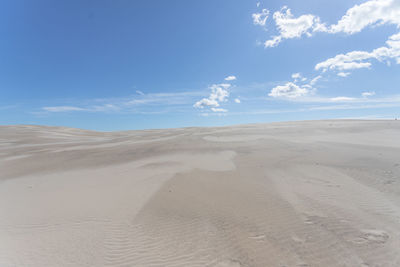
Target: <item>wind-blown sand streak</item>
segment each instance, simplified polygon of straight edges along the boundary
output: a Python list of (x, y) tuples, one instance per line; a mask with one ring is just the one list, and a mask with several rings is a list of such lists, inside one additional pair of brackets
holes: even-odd
[(191, 128), (105, 133), (58, 127), (28, 126), (0, 126), (0, 266), (212, 266), (227, 267), (260, 266), (400, 266), (400, 123), (396, 121), (335, 121), (324, 121), (276, 123), (213, 128)]

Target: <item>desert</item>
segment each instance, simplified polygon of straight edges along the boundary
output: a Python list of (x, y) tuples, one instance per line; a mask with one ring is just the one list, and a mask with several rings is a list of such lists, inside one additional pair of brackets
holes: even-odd
[(68, 128), (25, 125), (0, 126), (0, 266), (217, 266), (221, 267), (266, 266), (400, 266), (400, 122), (392, 120), (326, 120), (242, 125), (223, 127), (169, 129), (111, 132), (99, 132)]

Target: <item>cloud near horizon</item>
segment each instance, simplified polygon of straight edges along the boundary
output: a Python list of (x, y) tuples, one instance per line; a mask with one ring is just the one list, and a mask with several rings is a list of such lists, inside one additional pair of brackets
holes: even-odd
[(42, 110), (50, 112), (62, 112), (79, 111), (83, 111), (87, 110), (87, 109), (79, 107), (73, 106), (50, 106), (48, 107), (43, 107)]
[(291, 77), (295, 80), (292, 82), (288, 82), (283, 85), (279, 85), (273, 88), (268, 95), (275, 98), (285, 98), (290, 99), (307, 96), (315, 93), (316, 91), (314, 86), (321, 77), (322, 76), (317, 76), (312, 79), (307, 83), (304, 82), (308, 79), (302, 77), (300, 73), (294, 73)]
[(218, 112), (222, 110), (216, 108), (219, 107), (221, 102), (226, 102), (229, 96), (229, 92), (228, 90), (231, 86), (231, 84), (223, 83), (220, 84), (213, 84), (208, 88), (212, 90), (209, 96), (210, 97), (204, 98), (196, 102), (193, 106), (196, 108), (204, 109), (202, 108), (206, 107), (210, 107), (213, 112)]

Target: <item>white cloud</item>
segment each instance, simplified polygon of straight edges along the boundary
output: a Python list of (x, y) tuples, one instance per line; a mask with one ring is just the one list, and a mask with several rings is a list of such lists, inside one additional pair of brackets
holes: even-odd
[(96, 105), (87, 110), (89, 111), (98, 112), (100, 112), (116, 111), (120, 110), (120, 107), (113, 104), (105, 104), (103, 105)]
[(226, 101), (229, 96), (229, 92), (226, 90), (232, 85), (223, 83), (221, 84), (215, 84), (210, 87), (212, 91), (211, 96), (210, 94), (210, 99), (215, 99), (221, 102), (222, 102)]
[(307, 78), (303, 77), (301, 73), (293, 73), (291, 76), (294, 81), (294, 82), (298, 82), (299, 81), (303, 82), (307, 81)]
[[(387, 24), (395, 25), (400, 29), (400, 0), (371, 0), (348, 9), (345, 15), (335, 24), (328, 26), (320, 21), (320, 17), (310, 14), (302, 15), (298, 17), (294, 16), (289, 8), (284, 7), (279, 11), (274, 12), (273, 17), (279, 34), (274, 36), (269, 40), (264, 43), (265, 47), (275, 47), (285, 39), (299, 38), (305, 35), (309, 37), (316, 32), (325, 32), (331, 34), (341, 33), (352, 34), (362, 31), (365, 27)], [(373, 61), (385, 62), (389, 67), (393, 61), (400, 65), (400, 32), (389, 37), (385, 45), (377, 48), (371, 51), (355, 51), (339, 54), (315, 65), (315, 70), (324, 72), (333, 71), (340, 77), (346, 77), (351, 74), (351, 70), (371, 68)], [(305, 96), (315, 91), (314, 85), (322, 76), (317, 76), (307, 84), (301, 84), (307, 80), (302, 77), (300, 73), (295, 73), (291, 75), (294, 81), (274, 87), (268, 95), (272, 97), (282, 97), (292, 99), (305, 99)], [(355, 101), (359, 98), (342, 97), (341, 96), (328, 99), (333, 102)], [(363, 99), (373, 96), (375, 92), (364, 92), (362, 95)]]
[[(265, 42), (265, 47), (272, 47), (276, 46), (284, 39), (298, 38), (304, 35), (310, 36), (315, 32), (325, 32), (333, 34), (343, 32), (341, 33), (353, 34), (361, 31), (368, 26), (378, 26), (384, 24), (390, 24), (395, 25), (400, 28), (400, 0), (371, 0), (348, 9), (345, 15), (335, 24), (328, 26), (320, 22), (320, 17), (310, 14), (302, 15), (298, 17), (294, 17), (289, 8), (283, 7), (280, 11), (276, 11), (273, 15), (278, 30), (280, 34)], [(389, 37), (385, 46), (377, 48), (370, 52), (364, 51), (353, 51), (343, 54), (339, 54), (335, 56), (317, 64), (314, 69), (324, 71), (331, 70), (338, 71), (338, 76), (345, 77), (350, 74), (349, 70), (368, 68), (372, 66), (370, 60), (374, 59), (383, 62), (383, 61), (390, 66), (391, 64), (390, 60), (394, 59), (397, 64), (400, 64), (400, 32)]]
[(317, 64), (315, 67), (316, 70), (320, 70), (324, 71), (331, 70), (339, 70), (339, 71), (355, 69), (365, 68), (369, 68), (372, 64), (368, 62), (360, 62), (363, 60), (371, 58), (368, 52), (360, 51), (353, 51), (346, 54), (340, 54), (335, 56)]
[[(261, 9), (263, 10), (259, 13), (253, 13), (252, 16), (253, 20), (253, 24), (256, 25), (265, 26), (267, 20), (269, 15), (269, 11), (266, 9)], [(259, 6), (258, 4), (257, 6)]]
[(143, 96), (144, 95), (145, 95), (142, 91), (138, 90), (136, 90), (136, 93)]
[(314, 15), (303, 15), (299, 17), (295, 18), (292, 13), (290, 9), (285, 8), (280, 11), (275, 12), (273, 16), (274, 19), (280, 32), (281, 37), (286, 39), (291, 38), (299, 37), (305, 33), (313, 26)]
[(227, 112), (228, 110), (221, 108), (213, 108), (212, 106), (211, 110), (214, 112)]
[(78, 107), (72, 106), (54, 106), (50, 107), (43, 107), (42, 109), (49, 112), (63, 112), (80, 111), (85, 111), (86, 109)]
[(338, 97), (331, 98), (329, 99), (333, 102), (346, 102), (355, 100), (355, 98), (340, 96)]
[(398, 65), (400, 62), (400, 33), (398, 33), (389, 37), (389, 38), (386, 42), (386, 46), (381, 47), (377, 48), (370, 52), (362, 51), (355, 51), (349, 52), (345, 54), (340, 54), (319, 63), (315, 67), (315, 69), (324, 71), (331, 70), (336, 70), (340, 71), (357, 69), (364, 68), (370, 68), (372, 64), (367, 60), (375, 59), (382, 62), (387, 60), (394, 59)]
[(293, 73), (291, 77), (293, 78), (291, 79), (298, 79), (302, 77), (300, 73), (295, 73), (294, 74)]
[(226, 102), (229, 95), (228, 88), (232, 85), (223, 83), (221, 84), (215, 84), (209, 87), (211, 90), (211, 92), (208, 98), (204, 98), (197, 102), (193, 105), (195, 108), (199, 108), (210, 107), (215, 108), (220, 106), (220, 102)]
[(214, 99), (204, 98), (194, 104), (194, 107), (197, 108), (204, 108), (206, 106), (211, 106), (218, 107), (219, 105), (218, 101)]
[(257, 1), (256, 6), (259, 7), (261, 3), (259, 1), (258, 3)]
[(240, 102), (241, 104), (241, 100), (237, 98), (234, 100), (234, 102), (239, 104)]
[(285, 6), (279, 11), (274, 12), (273, 17), (280, 34), (265, 42), (265, 47), (275, 47), (284, 39), (298, 38), (304, 35), (309, 37), (316, 32), (324, 32), (333, 34), (340, 33), (354, 34), (361, 31), (368, 26), (378, 26), (384, 24), (392, 24), (400, 27), (400, 0), (371, 0), (359, 5), (356, 5), (347, 10), (346, 14), (335, 24), (328, 26), (324, 23), (321, 23), (321, 19), (319, 17), (312, 14), (305, 14), (298, 17), (294, 17), (290, 9)]
[(227, 81), (232, 81), (237, 79), (236, 76), (230, 75), (232, 76), (228, 76), (224, 79)]
[(266, 41), (264, 44), (265, 47), (274, 47), (276, 46), (281, 42), (282, 38), (281, 36), (275, 36), (271, 39)]
[(292, 82), (288, 82), (284, 85), (280, 85), (273, 88), (268, 95), (272, 97), (291, 98), (295, 98), (307, 95), (309, 93), (309, 89), (305, 87), (301, 87)]
[(348, 72), (340, 72), (336, 74), (341, 77), (346, 77), (350, 75), (350, 73)]
[(330, 26), (329, 32), (333, 33), (344, 32), (349, 34), (353, 34), (359, 32), (368, 26), (373, 25), (390, 24), (394, 24), (400, 27), (400, 1), (396, 0), (372, 0), (366, 2), (359, 5), (356, 5), (348, 10), (344, 16), (339, 20), (337, 24)]
[(298, 17), (294, 17), (290, 9), (285, 6), (279, 11), (274, 12), (273, 18), (280, 33), (279, 35), (273, 37), (265, 42), (265, 47), (275, 47), (284, 39), (300, 38), (303, 35), (311, 36), (313, 32), (320, 31), (326, 31), (326, 26), (320, 22), (320, 18), (311, 14), (302, 15)]
[(362, 95), (362, 97), (366, 98), (372, 96), (374, 96), (376, 93), (372, 91), (368, 92), (364, 92), (360, 95)]
[(302, 77), (300, 73), (295, 73), (291, 77), (295, 80), (292, 82), (287, 82), (286, 84), (277, 86), (272, 89), (268, 95), (272, 97), (283, 98), (287, 98), (292, 99), (306, 96), (311, 94), (315, 92), (316, 90), (314, 87), (318, 80), (322, 78), (322, 76), (317, 76), (312, 79), (307, 83), (303, 83), (308, 79), (301, 79), (301, 81), (297, 80)]

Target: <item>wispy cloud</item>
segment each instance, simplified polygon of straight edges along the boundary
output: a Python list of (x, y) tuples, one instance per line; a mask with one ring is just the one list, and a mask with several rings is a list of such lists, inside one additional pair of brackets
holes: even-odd
[(350, 73), (348, 72), (340, 72), (336, 74), (341, 77), (346, 77), (350, 75)]
[(19, 106), (17, 105), (6, 105), (4, 106), (0, 106), (0, 110), (6, 110), (16, 108)]
[(73, 106), (50, 106), (48, 107), (43, 107), (42, 110), (50, 112), (64, 112), (79, 111), (83, 111), (87, 110), (87, 109), (79, 107)]
[(341, 102), (345, 102), (349, 104), (369, 104), (373, 105), (388, 104), (400, 104), (400, 95), (395, 95), (380, 97), (367, 97), (362, 94), (359, 97), (347, 96), (323, 97), (319, 96), (309, 96), (289, 99), (285, 99), (285, 100), (298, 103), (307, 104), (329, 104)]
[[(266, 26), (265, 25), (269, 15), (269, 10), (265, 9), (262, 9), (262, 11), (257, 13), (253, 13), (252, 16), (254, 25)], [(259, 6), (259, 3), (258, 2), (257, 7)]]
[[(247, 115), (253, 115), (295, 113), (309, 112), (318, 111), (341, 110), (351, 110), (374, 109), (378, 109), (400, 107), (400, 95), (398, 96), (389, 97), (383, 98), (372, 99), (358, 98), (347, 98), (343, 97), (342, 101), (334, 101), (334, 98), (327, 98), (315, 97), (299, 99), (293, 99), (293, 101), (298, 102), (302, 102), (302, 107), (298, 108), (286, 109), (258, 109), (230, 112), (225, 114), (226, 116)], [(208, 113), (204, 113), (200, 116), (213, 116), (218, 114)]]
[(165, 112), (166, 108), (169, 110), (176, 110), (181, 109), (186, 106), (188, 108), (195, 97), (198, 97), (205, 94), (201, 91), (174, 92), (166, 93), (154, 93), (146, 94), (140, 91), (136, 91), (137, 95), (120, 98), (114, 98), (94, 99), (83, 101), (79, 101), (74, 105), (45, 106), (41, 108), (42, 112), (56, 113), (67, 112), (98, 112), (111, 113), (109, 112), (132, 113), (147, 114), (154, 113)]
[(366, 98), (367, 97), (374, 96), (376, 93), (372, 91), (368, 92), (364, 92), (362, 93), (362, 97)]
[(354, 100), (356, 98), (341, 96), (337, 96), (339, 97), (334, 97), (329, 99), (333, 102), (349, 102)]
[(227, 109), (219, 108), (215, 108), (213, 107), (210, 109), (214, 112), (227, 112), (228, 110)]

